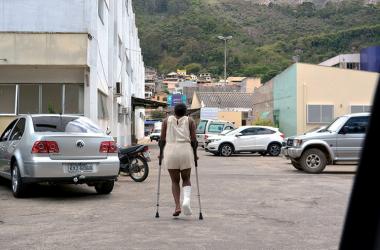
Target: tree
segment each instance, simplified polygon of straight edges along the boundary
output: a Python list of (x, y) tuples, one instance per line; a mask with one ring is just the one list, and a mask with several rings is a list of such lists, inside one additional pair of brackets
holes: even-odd
[(188, 74), (189, 73), (197, 74), (201, 71), (202, 67), (199, 63), (192, 63), (187, 65), (186, 64), (185, 68)]

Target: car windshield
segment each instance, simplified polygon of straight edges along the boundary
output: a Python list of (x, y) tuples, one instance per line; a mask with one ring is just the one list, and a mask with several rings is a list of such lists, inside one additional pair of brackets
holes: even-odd
[(204, 134), (206, 129), (207, 122), (206, 120), (202, 120), (202, 122), (201, 120), (196, 130), (196, 133), (199, 134)]
[(32, 117), (34, 129), (35, 132), (59, 132), (82, 133), (103, 133), (103, 131), (94, 123), (86, 117), (71, 117), (61, 116), (63, 117), (55, 116), (39, 116), (37, 117)]
[(347, 117), (343, 116), (341, 117), (339, 117), (335, 120), (329, 125), (327, 126), (325, 130), (331, 132), (335, 132), (339, 130), (337, 129), (340, 129), (347, 120)]

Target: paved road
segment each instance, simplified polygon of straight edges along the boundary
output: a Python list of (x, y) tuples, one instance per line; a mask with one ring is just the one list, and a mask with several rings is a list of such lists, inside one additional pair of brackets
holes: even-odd
[[(186, 249), (337, 249), (345, 212), (356, 166), (338, 166), (328, 167), (327, 171), (319, 175), (310, 175), (297, 171), (283, 158), (277, 158), (246, 155), (223, 158), (212, 156), (200, 151), (200, 169), (201, 191), (205, 221), (198, 221), (196, 215), (189, 217), (172, 218), (173, 207), (168, 174), (164, 171), (162, 182), (161, 219), (154, 219), (155, 192), (157, 176), (157, 146), (152, 146), (151, 172), (145, 183), (136, 183), (127, 177), (120, 178), (112, 194), (107, 196), (96, 195), (93, 188), (85, 186), (40, 186), (26, 199), (14, 199), (7, 181), (0, 179), (0, 249)], [(193, 191), (192, 201), (193, 211), (197, 211), (196, 195)]]

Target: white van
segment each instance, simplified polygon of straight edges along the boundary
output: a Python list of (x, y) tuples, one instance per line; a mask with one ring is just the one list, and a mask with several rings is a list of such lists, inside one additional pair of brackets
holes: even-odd
[(197, 127), (196, 134), (199, 145), (200, 146), (204, 148), (205, 142), (209, 136), (219, 134), (226, 130), (231, 130), (236, 128), (232, 122), (217, 120), (201, 120), (198, 125)]

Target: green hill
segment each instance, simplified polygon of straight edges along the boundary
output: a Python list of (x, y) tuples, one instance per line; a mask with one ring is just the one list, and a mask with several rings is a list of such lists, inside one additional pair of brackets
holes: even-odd
[(380, 44), (380, 4), (368, 5), (361, 1), (326, 2), (322, 1), (306, 2), (300, 5), (283, 4), (284, 0), (278, 4), (273, 2), (267, 5), (256, 4), (259, 1), (239, 0), (133, 0), (145, 64), (157, 68), (163, 73), (174, 70), (178, 67), (185, 67), (195, 73), (199, 71), (208, 71), (216, 75), (223, 75), (224, 46), (222, 41), (217, 38), (218, 35), (232, 35), (233, 39), (228, 44), (228, 75), (249, 75), (261, 76), (266, 81), (290, 65), (294, 56), (299, 54), (301, 62), (315, 63), (320, 62), (339, 53), (350, 53), (371, 45)]

